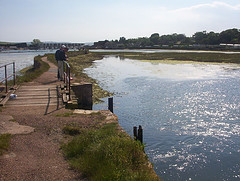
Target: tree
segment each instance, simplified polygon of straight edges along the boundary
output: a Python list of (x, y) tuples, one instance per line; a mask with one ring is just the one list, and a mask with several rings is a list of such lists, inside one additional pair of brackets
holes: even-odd
[(221, 32), (219, 36), (220, 38), (221, 43), (240, 43), (240, 30), (233, 28), (235, 29), (229, 29)]
[(196, 32), (193, 36), (193, 38), (196, 44), (205, 44), (207, 38), (207, 34), (206, 31), (202, 31), (204, 32)]
[(219, 33), (217, 33), (211, 32), (207, 34), (207, 40), (208, 40), (207, 44), (212, 45), (216, 45), (220, 44), (219, 37)]
[(126, 43), (126, 38), (124, 37), (120, 37), (119, 42), (119, 43), (124, 44)]
[(155, 33), (150, 36), (150, 41), (152, 41), (156, 46), (159, 42), (159, 34), (157, 33)]
[(33, 39), (32, 43), (31, 41), (31, 46), (35, 49), (39, 49), (41, 46), (42, 42), (38, 39)]

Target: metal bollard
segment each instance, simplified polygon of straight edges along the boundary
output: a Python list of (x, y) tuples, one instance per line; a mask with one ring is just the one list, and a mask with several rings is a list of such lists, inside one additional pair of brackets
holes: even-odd
[(108, 99), (108, 110), (110, 110), (113, 114), (113, 97), (109, 98)]

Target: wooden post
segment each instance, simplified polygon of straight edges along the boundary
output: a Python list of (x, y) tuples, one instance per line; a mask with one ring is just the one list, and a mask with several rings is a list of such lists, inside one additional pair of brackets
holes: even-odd
[(5, 65), (5, 81), (6, 93), (8, 92), (8, 88), (7, 75), (7, 65)]
[(14, 85), (15, 87), (16, 81), (16, 75), (15, 66), (15, 62), (13, 62), (13, 73), (14, 79), (13, 77)]
[(137, 140), (138, 137), (137, 132), (137, 127), (135, 126), (134, 125), (133, 130), (134, 139)]
[(141, 125), (139, 125), (138, 134), (138, 139), (142, 144), (143, 142), (143, 130)]
[(70, 71), (70, 67), (68, 67), (68, 83), (69, 97), (70, 102), (71, 100), (71, 80)]
[(108, 99), (108, 110), (110, 110), (113, 114), (113, 97), (109, 98)]

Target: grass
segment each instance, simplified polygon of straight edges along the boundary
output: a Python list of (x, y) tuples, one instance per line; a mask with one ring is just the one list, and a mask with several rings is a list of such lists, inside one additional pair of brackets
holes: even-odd
[(89, 115), (89, 116), (93, 117), (93, 120), (99, 122), (104, 121), (106, 118), (106, 116), (101, 114), (101, 112), (95, 112), (94, 114), (94, 112)]
[(63, 129), (63, 133), (66, 134), (73, 136), (80, 134), (80, 129), (76, 127), (70, 126), (65, 126)]
[(41, 60), (42, 56), (37, 56), (33, 58), (35, 59), (34, 60), (40, 63), (40, 67), (35, 69), (34, 67), (28, 69), (22, 74), (24, 75), (18, 76), (17, 75), (16, 82), (18, 84), (25, 82), (29, 82), (35, 79), (41, 75), (45, 72), (49, 70), (48, 69), (51, 67), (45, 62), (44, 62)]
[(240, 53), (233, 54), (219, 53), (215, 52), (201, 53), (190, 53), (192, 52), (184, 53), (173, 52), (151, 53), (131, 52), (96, 52), (97, 54), (104, 55), (116, 55), (120, 56), (124, 58), (129, 58), (137, 60), (142, 60), (154, 62), (155, 61), (161, 61), (159, 60), (166, 61), (181, 61), (200, 62), (206, 62), (225, 63), (235, 63), (239, 64), (240, 62)]
[(70, 117), (74, 116), (74, 113), (72, 112), (65, 112), (67, 113), (57, 114), (56, 113), (55, 117)]
[(4, 152), (8, 150), (10, 143), (11, 135), (9, 134), (3, 134), (1, 135), (0, 136), (0, 155), (3, 155)]
[[(104, 90), (98, 85), (96, 80), (94, 79), (93, 79), (83, 72), (84, 69), (90, 67), (93, 63), (93, 61), (98, 60), (103, 58), (103, 55), (94, 53), (90, 53), (86, 54), (82, 51), (75, 51), (71, 52), (68, 52), (69, 61), (67, 62), (70, 64), (71, 68), (71, 74), (75, 76), (75, 82), (85, 82), (92, 83), (93, 87), (93, 103), (95, 104), (101, 102), (103, 102), (99, 99), (106, 97), (109, 97), (113, 95), (107, 91)], [(48, 60), (55, 64), (57, 64), (56, 60), (55, 59), (54, 54), (47, 54)]]
[(144, 149), (143, 145), (139, 142), (135, 141), (128, 136), (122, 133), (117, 130), (117, 124), (108, 124), (99, 129), (86, 130), (82, 130), (79, 135), (74, 137), (73, 140), (66, 144), (62, 147), (65, 155), (68, 160), (73, 168), (81, 172), (86, 177), (90, 180), (104, 180), (108, 181), (129, 180), (150, 181), (159, 180), (156, 175), (148, 164), (148, 160), (145, 154), (143, 153)]

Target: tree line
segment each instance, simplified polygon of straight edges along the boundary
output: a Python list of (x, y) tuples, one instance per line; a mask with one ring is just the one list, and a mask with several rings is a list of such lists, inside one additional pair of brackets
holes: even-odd
[(128, 48), (173, 48), (198, 49), (196, 48), (202, 49), (206, 48), (207, 49), (219, 49), (225, 45), (224, 49), (230, 44), (234, 46), (233, 44), (240, 44), (240, 29), (233, 28), (223, 31), (220, 33), (201, 31), (203, 32), (197, 32), (190, 37), (188, 37), (184, 34), (179, 34), (175, 33), (170, 35), (164, 35), (160, 36), (159, 33), (154, 33), (149, 37), (144, 37), (129, 39), (122, 37), (118, 40), (113, 40), (109, 41), (109, 40), (94, 42), (94, 45), (89, 48), (115, 49)]

